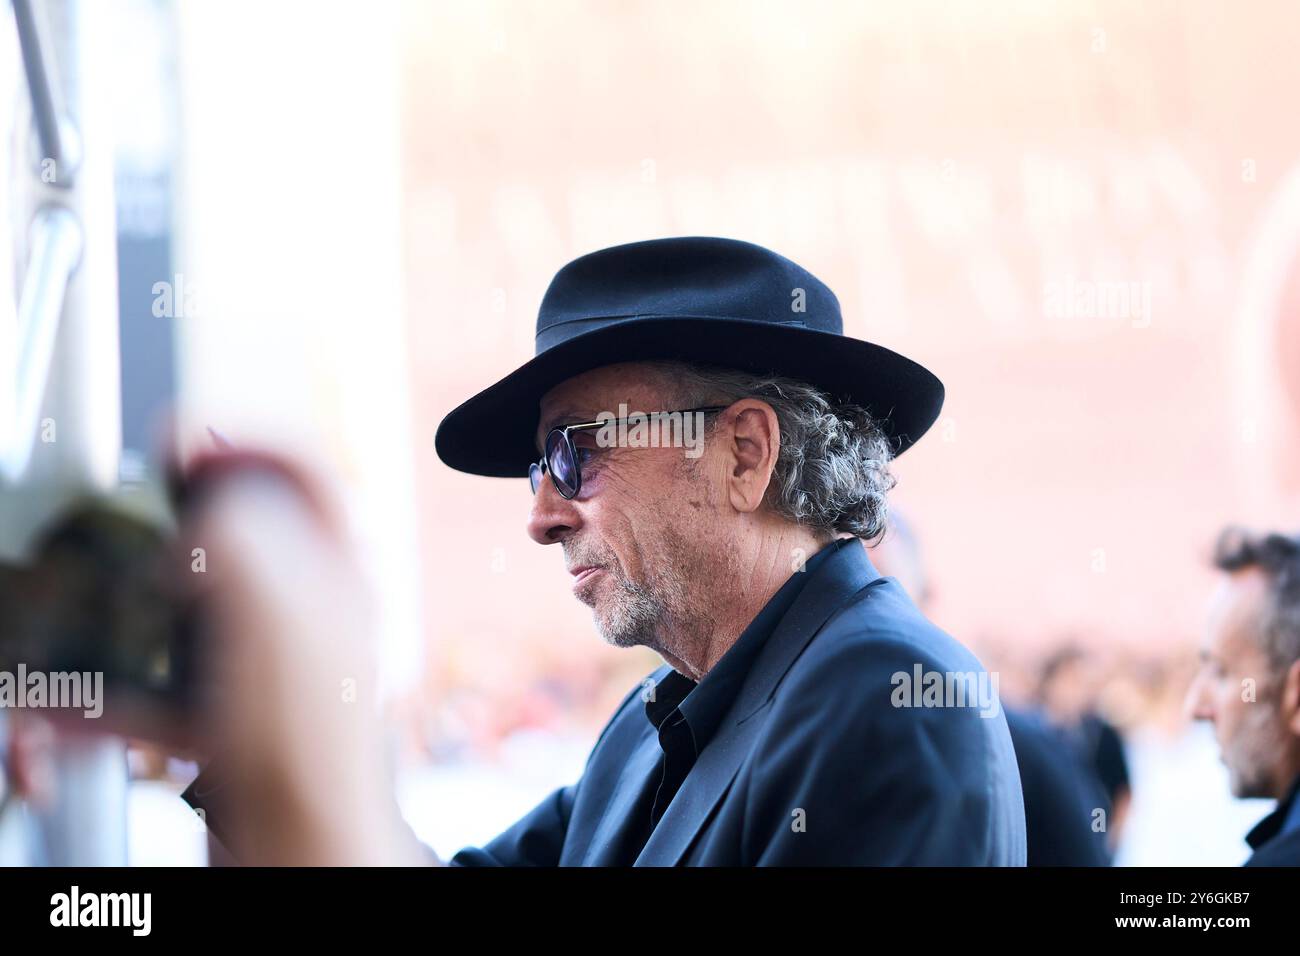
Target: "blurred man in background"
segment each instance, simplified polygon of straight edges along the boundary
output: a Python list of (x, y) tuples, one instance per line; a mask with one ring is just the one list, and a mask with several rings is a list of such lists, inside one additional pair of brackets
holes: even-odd
[[(1108, 847), (1106, 814), (1097, 817), (1103, 799), (1082, 760), (1077, 758), (1042, 714), (1009, 705), (1002, 701), (1018, 764), (1025, 803), (1027, 856), (1027, 866), (1109, 866), (1112, 861)], [(891, 510), (887, 532), (874, 546), (865, 541), (877, 570), (896, 579), (925, 612), (932, 597), (919, 540), (910, 522), (896, 508)]]
[(1100, 807), (1104, 811), (1109, 847), (1113, 851), (1117, 848), (1132, 802), (1130, 774), (1122, 736), (1119, 731), (1100, 711), (1098, 698), (1102, 679), (1095, 658), (1079, 645), (1069, 642), (1048, 657), (1041, 670), (1038, 689), (1038, 704), (1047, 720), (1079, 754), (1083, 764), (1100, 794)]
[(1245, 865), (1300, 865), (1300, 700), (1300, 540), (1281, 534), (1254, 535), (1230, 528), (1221, 535), (1213, 560), (1223, 574), (1212, 600), (1208, 625), (1200, 653), (1201, 667), (1188, 691), (1187, 704), (1193, 718), (1212, 721), (1234, 797), (1276, 798), (1279, 806), (1246, 836), (1254, 852)]

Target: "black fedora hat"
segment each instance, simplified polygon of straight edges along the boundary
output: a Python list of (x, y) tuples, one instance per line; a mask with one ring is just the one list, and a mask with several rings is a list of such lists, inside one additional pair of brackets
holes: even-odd
[(556, 274), (543, 298), (538, 317), (535, 358), (451, 411), (440, 424), (434, 443), (439, 457), (453, 469), (486, 476), (523, 477), (540, 454), (535, 442), (540, 400), (547, 391), (566, 379), (601, 366), (632, 361), (669, 359), (788, 377), (821, 388), (836, 399), (861, 405), (881, 421), (900, 455), (933, 424), (942, 406), (945, 391), (939, 379), (921, 365), (881, 346), (844, 336), (839, 301), (825, 284), (797, 264), (761, 246), (725, 238), (687, 237), (643, 241), (600, 250), (571, 261)]

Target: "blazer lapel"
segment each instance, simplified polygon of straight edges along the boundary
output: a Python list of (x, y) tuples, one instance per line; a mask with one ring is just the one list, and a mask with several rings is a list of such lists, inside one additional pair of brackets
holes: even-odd
[(815, 634), (841, 608), (879, 576), (857, 538), (828, 545), (837, 548), (805, 586), (764, 647), (714, 738), (707, 744), (636, 860), (636, 866), (672, 866), (678, 864), (730, 787), (764, 723), (762, 712), (770, 703), (779, 682)]
[[(623, 767), (598, 823), (589, 840), (580, 862), (581, 866), (602, 866), (625, 865), (625, 861), (618, 858), (625, 829), (634, 823), (631, 817), (644, 790), (659, 778), (656, 774), (662, 754), (656, 735), (643, 715), (638, 715), (645, 723), (645, 728)], [(671, 668), (665, 665), (652, 675), (656, 684), (670, 672)]]
[(646, 787), (652, 784), (659, 766), (660, 756), (658, 742), (654, 739), (653, 746), (641, 745), (636, 748), (619, 777), (618, 782), (599, 824), (593, 834), (582, 861), (581, 866), (605, 866), (626, 865), (626, 859), (618, 860), (619, 852), (627, 828), (635, 823), (631, 817), (637, 809), (638, 799)]

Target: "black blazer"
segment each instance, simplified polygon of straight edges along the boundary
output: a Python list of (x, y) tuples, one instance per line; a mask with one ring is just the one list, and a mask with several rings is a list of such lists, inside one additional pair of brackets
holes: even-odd
[(1273, 811), (1256, 825), (1245, 837), (1254, 852), (1244, 865), (1249, 866), (1285, 867), (1300, 866), (1300, 829), (1284, 829), (1300, 796), (1300, 776), (1291, 785), (1287, 794)]
[(1074, 745), (1039, 715), (1009, 707), (1006, 715), (1019, 767), (1026, 815), (1028, 866), (1076, 866), (1103, 867), (1112, 864), (1105, 833), (1093, 830), (1096, 809), (1108, 808), (1108, 796), (1090, 768), (1074, 750)]
[[(817, 569), (759, 653), (730, 710), (692, 768), (637, 859), (637, 866), (868, 865), (1025, 865), (1025, 815), (1016, 760), (1003, 711), (982, 717), (979, 706), (904, 707), (893, 675), (928, 671), (981, 674), (984, 668), (970, 652), (923, 617), (893, 578), (880, 578), (861, 547), (841, 547)], [(660, 761), (659, 741), (644, 712), (639, 686), (628, 695), (601, 733), (579, 781), (556, 791), (487, 846), (463, 850), (450, 861), (456, 865), (610, 865), (610, 838)], [(651, 675), (656, 681), (668, 673), (666, 665)]]
[(1251, 867), (1293, 867), (1300, 866), (1300, 830), (1292, 830), (1261, 845), (1254, 851), (1244, 865)]

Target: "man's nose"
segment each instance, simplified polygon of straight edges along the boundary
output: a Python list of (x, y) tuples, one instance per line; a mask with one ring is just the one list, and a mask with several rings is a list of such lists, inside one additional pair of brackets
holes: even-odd
[(560, 543), (580, 526), (581, 518), (573, 502), (560, 495), (549, 475), (543, 476), (534, 498), (527, 525), (529, 536), (539, 544)]
[(1187, 717), (1193, 720), (1213, 720), (1213, 712), (1206, 692), (1206, 685), (1202, 675), (1198, 673), (1193, 679), (1187, 691), (1184, 701), (1184, 711)]

